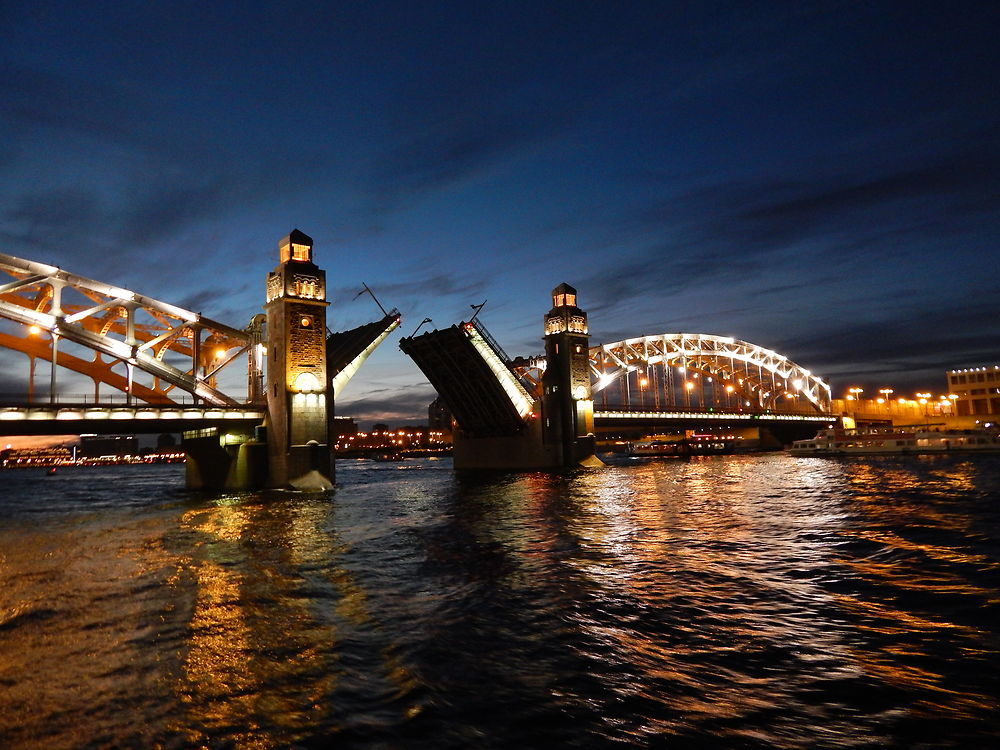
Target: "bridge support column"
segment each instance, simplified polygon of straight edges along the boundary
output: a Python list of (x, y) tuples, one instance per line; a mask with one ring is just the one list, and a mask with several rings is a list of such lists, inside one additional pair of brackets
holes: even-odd
[(553, 307), (545, 316), (546, 369), (542, 379), (543, 392), (541, 413), (544, 445), (556, 453), (558, 464), (563, 466), (596, 465), (600, 463), (595, 454), (594, 421), (589, 362), (589, 334), (586, 313), (576, 305), (577, 290), (564, 282), (552, 291)]
[(268, 481), (268, 462), (266, 443), (253, 441), (249, 435), (236, 436), (231, 433), (220, 435), (215, 431), (209, 431), (217, 434), (194, 437), (185, 436), (181, 444), (186, 454), (186, 484), (189, 489), (228, 490), (253, 489), (264, 487)]
[(545, 317), (546, 368), (542, 380), (542, 397), (533, 404), (530, 416), (518, 434), (494, 436), (467, 435), (459, 426), (454, 435), (454, 466), (457, 470), (472, 469), (498, 469), (521, 470), (604, 465), (595, 455), (594, 424), (589, 362), (589, 338), (586, 313), (576, 306), (576, 289), (566, 284), (562, 284), (553, 291), (553, 307)]
[(267, 432), (269, 486), (304, 489), (331, 489), (334, 469), (330, 448), (328, 412), (333, 409), (332, 396), (328, 390), (326, 351), (326, 322), (325, 275), (312, 261), (313, 240), (298, 230), (294, 230), (279, 245), (280, 264), (268, 275), (266, 304), (268, 351), (266, 388), (268, 409)]

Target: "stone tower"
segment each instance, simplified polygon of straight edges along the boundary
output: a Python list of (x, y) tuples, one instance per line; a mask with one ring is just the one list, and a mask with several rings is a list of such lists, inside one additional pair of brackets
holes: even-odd
[(586, 313), (576, 305), (577, 290), (563, 282), (552, 291), (553, 306), (544, 319), (545, 331), (546, 369), (542, 379), (543, 391), (543, 442), (560, 456), (559, 463), (565, 466), (576, 465), (593, 457), (595, 445), (593, 411), (589, 366), (589, 336)]
[(268, 274), (265, 305), (268, 347), (266, 384), (268, 412), (268, 456), (270, 484), (277, 487), (292, 486), (315, 489), (331, 486), (333, 471), (328, 432), (328, 409), (332, 412), (333, 403), (328, 403), (327, 378), (325, 273), (313, 263), (313, 240), (296, 228), (279, 243), (279, 265)]

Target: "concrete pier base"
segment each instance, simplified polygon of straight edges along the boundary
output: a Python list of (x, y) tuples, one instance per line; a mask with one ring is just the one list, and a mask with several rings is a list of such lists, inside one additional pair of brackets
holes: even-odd
[(604, 466), (594, 453), (594, 441), (578, 445), (576, 455), (565, 457), (562, 444), (546, 444), (543, 439), (543, 432), (540, 420), (531, 420), (521, 434), (511, 436), (481, 437), (468, 436), (459, 429), (454, 432), (453, 447), (453, 465), (456, 470), (537, 470), (564, 468), (575, 466)]
[(236, 444), (224, 445), (225, 436), (213, 435), (182, 439), (182, 446), (187, 455), (186, 468), (186, 486), (190, 489), (221, 490), (243, 490), (258, 489), (266, 486), (268, 478), (268, 456), (266, 443), (249, 440)]

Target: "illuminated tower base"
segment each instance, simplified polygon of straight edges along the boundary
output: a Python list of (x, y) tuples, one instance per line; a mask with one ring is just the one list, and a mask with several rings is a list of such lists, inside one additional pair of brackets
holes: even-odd
[(268, 276), (265, 310), (267, 318), (267, 405), (268, 485), (275, 487), (293, 487), (299, 489), (327, 489), (332, 487), (333, 462), (330, 450), (328, 410), (332, 410), (332, 403), (328, 403), (326, 360), (326, 322), (325, 273), (312, 262), (313, 240), (298, 230), (294, 230), (279, 245), (280, 264)]
[(545, 318), (546, 368), (542, 380), (542, 394), (534, 400), (512, 374), (497, 345), (477, 324), (469, 323), (401, 341), (400, 346), (415, 361), (448, 404), (457, 425), (453, 433), (453, 462), (456, 470), (524, 470), (603, 465), (596, 457), (586, 314), (576, 306), (576, 291), (564, 283), (553, 292), (553, 307)]
[(553, 307), (545, 316), (546, 369), (542, 379), (543, 392), (541, 409), (544, 444), (558, 454), (561, 465), (566, 466), (596, 463), (593, 406), (590, 379), (589, 352), (589, 336), (587, 314), (576, 305), (577, 290), (564, 282), (552, 291)]

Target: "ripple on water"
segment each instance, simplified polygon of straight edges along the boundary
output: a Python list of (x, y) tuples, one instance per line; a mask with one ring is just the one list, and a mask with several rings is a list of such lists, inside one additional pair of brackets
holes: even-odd
[(0, 489), (0, 737), (8, 747), (149, 746), (318, 746), (334, 740), (351, 747), (737, 747), (741, 748), (990, 747), (1000, 727), (996, 697), (1000, 692), (1000, 510), (1000, 462), (990, 458), (837, 461), (770, 455), (619, 464), (594, 472), (456, 476), (446, 461), (415, 461), (404, 466), (341, 461), (334, 495), (284, 493), (186, 494), (177, 467), (64, 474), (55, 483), (20, 473)]

